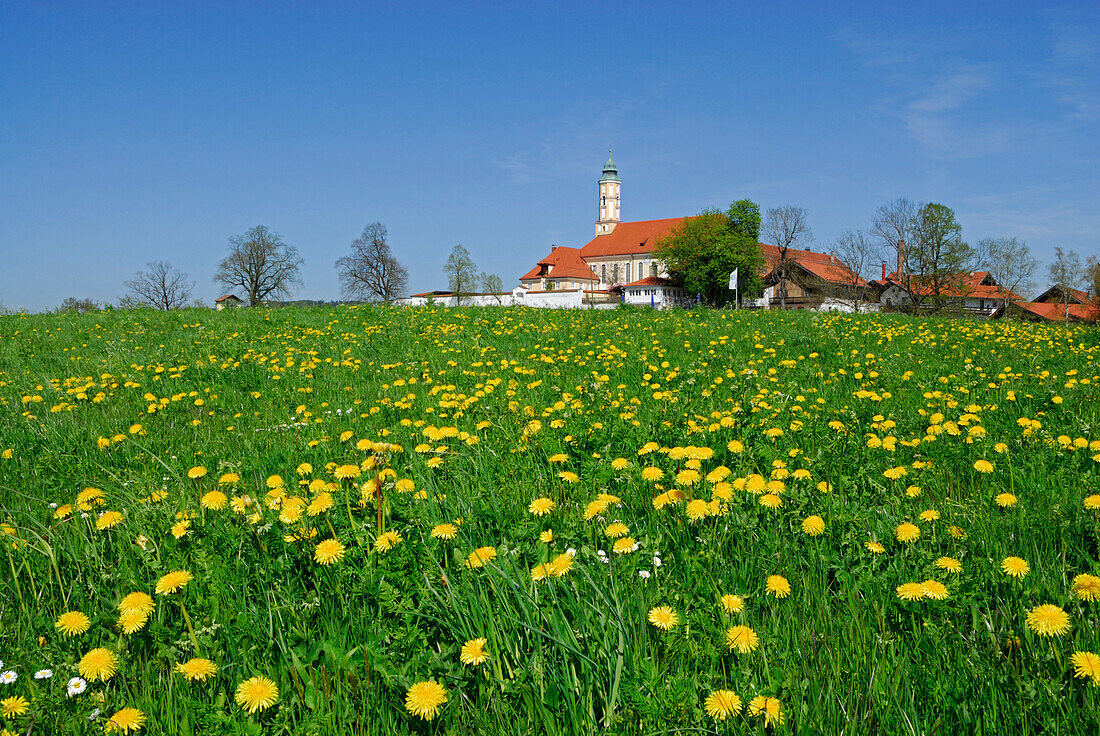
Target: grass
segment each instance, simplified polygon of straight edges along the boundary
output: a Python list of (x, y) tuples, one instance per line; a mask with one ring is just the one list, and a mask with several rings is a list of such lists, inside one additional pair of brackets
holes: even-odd
[[(1095, 328), (874, 316), (620, 309), (608, 312), (428, 307), (145, 312), (0, 317), (0, 540), (0, 668), (18, 676), (0, 694), (29, 701), (0, 720), (12, 733), (80, 734), (112, 727), (109, 716), (128, 706), (143, 712), (143, 734), (553, 733), (1089, 733), (1098, 729), (1097, 678), (1075, 676), (1074, 653), (1100, 651), (1096, 602), (1075, 593), (1075, 576), (1100, 573), (1100, 525), (1086, 498), (1100, 493), (1100, 334)], [(70, 698), (65, 687), (85, 653), (98, 646), (116, 654), (119, 673)], [(404, 700), (414, 682), (442, 684), (447, 698), (430, 721), (411, 714)], [(257, 674), (278, 687), (276, 702), (250, 714), (235, 701), (238, 684)], [(140, 630), (124, 634), (117, 604), (133, 590), (152, 594), (156, 607)], [(1051, 603), (1068, 614), (1069, 631), (1042, 637), (1025, 625), (1028, 610)], [(743, 708), (722, 721), (705, 712), (706, 696), (719, 689), (737, 692)], [(194, 656), (211, 660), (219, 670), (207, 681), (189, 681), (173, 668)], [(760, 645), (744, 655), (726, 647), (726, 629), (751, 626)], [(901, 599), (899, 585), (942, 582), (947, 598)], [(88, 615), (88, 631), (67, 637), (54, 624), (66, 610)], [(158, 579), (176, 569), (195, 577), (175, 594), (154, 594)], [(777, 699), (783, 723), (772, 723), (747, 708), (757, 696)], [(333, 537), (346, 549), (332, 565), (315, 561), (315, 545)], [(672, 607), (679, 622), (667, 633), (646, 620), (660, 604)], [(485, 638), (486, 662), (462, 664), (461, 646)], [(569, 549), (574, 552), (569, 571), (533, 580)], [(1028, 561), (1028, 575), (1013, 579), (1000, 566), (1009, 555)], [(604, 531), (615, 520), (629, 527), (621, 553)], [(466, 558), (478, 547), (494, 547), (493, 561), (471, 569)], [(774, 574), (790, 582), (788, 598), (764, 592)], [(744, 597), (744, 610), (731, 613), (718, 604), (725, 593)], [(813, 514), (825, 521), (821, 536), (806, 535), (801, 524)], [(894, 538), (905, 521), (921, 530), (911, 544)], [(555, 502), (544, 517), (527, 509), (540, 496)], [(387, 530), (402, 537), (388, 552), (376, 544)], [(447, 522), (458, 528), (452, 540), (431, 535)], [(962, 564), (957, 574), (936, 566), (942, 556)], [(219, 490), (234, 503), (220, 509), (208, 494)]]

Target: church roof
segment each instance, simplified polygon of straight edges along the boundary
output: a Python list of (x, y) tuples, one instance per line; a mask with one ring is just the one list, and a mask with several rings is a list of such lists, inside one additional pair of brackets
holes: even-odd
[(609, 150), (609, 158), (605, 163), (603, 169), (603, 174), (601, 177), (600, 181), (620, 181), (617, 171), (616, 163), (611, 159)]
[[(581, 249), (563, 246), (556, 246), (551, 251), (549, 255), (539, 261), (537, 265), (527, 273), (520, 277), (520, 281), (538, 279), (544, 276), (548, 278), (559, 279), (567, 279), (598, 280), (598, 278), (583, 261)], [(543, 273), (542, 266), (547, 266), (547, 272)]]
[(659, 239), (668, 235), (673, 228), (690, 218), (680, 217), (666, 219), (618, 223), (610, 233), (597, 236), (580, 249), (580, 256), (585, 259), (604, 256), (624, 256), (646, 254), (654, 250)]

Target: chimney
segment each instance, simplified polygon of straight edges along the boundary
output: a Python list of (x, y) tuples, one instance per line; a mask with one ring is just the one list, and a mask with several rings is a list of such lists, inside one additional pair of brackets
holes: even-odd
[(897, 261), (897, 265), (896, 274), (899, 279), (903, 276), (905, 263), (905, 245), (904, 240), (898, 240)]
[(886, 266), (886, 262), (882, 260), (881, 267), (881, 271), (882, 273), (881, 280), (885, 281), (887, 276)]

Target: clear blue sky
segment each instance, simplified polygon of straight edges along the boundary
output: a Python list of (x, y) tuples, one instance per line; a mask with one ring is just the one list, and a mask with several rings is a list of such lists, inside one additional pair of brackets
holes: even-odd
[(775, 3), (511, 2), (493, 3), (325, 3), (4, 2), (0, 7), (0, 304), (49, 309), (69, 295), (117, 302), (124, 280), (150, 260), (167, 259), (197, 280), (196, 295), (210, 301), (220, 290), (210, 280), (230, 236), (264, 223), (300, 249), (305, 261), (300, 298), (339, 298), (334, 262), (371, 220), (386, 224), (397, 256), (409, 266), (413, 292), (446, 286), (441, 269), (453, 244), (465, 244), (480, 267), (511, 285), (555, 244), (581, 246), (593, 236), (597, 179), (609, 145), (620, 168), (624, 220), (681, 216), (747, 196), (766, 207), (792, 203), (807, 208), (819, 250), (846, 228), (867, 227), (876, 206), (899, 195), (954, 207), (967, 237), (1019, 236), (1044, 260), (1055, 245), (1100, 255), (1100, 7), (1095, 3)]

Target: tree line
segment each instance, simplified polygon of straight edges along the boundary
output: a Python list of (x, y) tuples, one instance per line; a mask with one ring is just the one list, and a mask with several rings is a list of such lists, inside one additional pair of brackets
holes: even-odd
[[(1034, 289), (1033, 278), (1039, 265), (1026, 243), (1014, 237), (984, 238), (971, 245), (962, 238), (962, 227), (952, 209), (940, 203), (918, 203), (900, 197), (877, 208), (867, 229), (847, 229), (828, 248), (828, 252), (849, 267), (852, 288), (876, 277), (875, 268), (886, 263), (894, 279), (910, 290), (912, 311), (935, 312), (943, 310), (964, 287), (963, 279), (973, 272), (985, 270), (1008, 292), (1019, 293)], [(732, 203), (727, 210), (705, 209), (696, 217), (687, 219), (658, 242), (654, 255), (665, 263), (670, 278), (711, 306), (723, 306), (734, 298), (727, 282), (732, 271), (738, 270), (738, 294), (753, 296), (763, 293), (761, 239), (776, 248), (776, 259), (771, 271), (782, 310), (786, 308), (786, 284), (792, 280), (792, 264), (797, 260), (794, 251), (807, 249), (814, 243), (806, 209), (791, 204), (768, 209), (761, 218), (759, 206), (747, 199)], [(1068, 289), (1090, 290), (1094, 299), (1100, 299), (1100, 261), (1095, 255), (1083, 260), (1077, 252), (1056, 247), (1054, 260), (1047, 271), (1052, 284), (1061, 287), (1068, 303)]]

